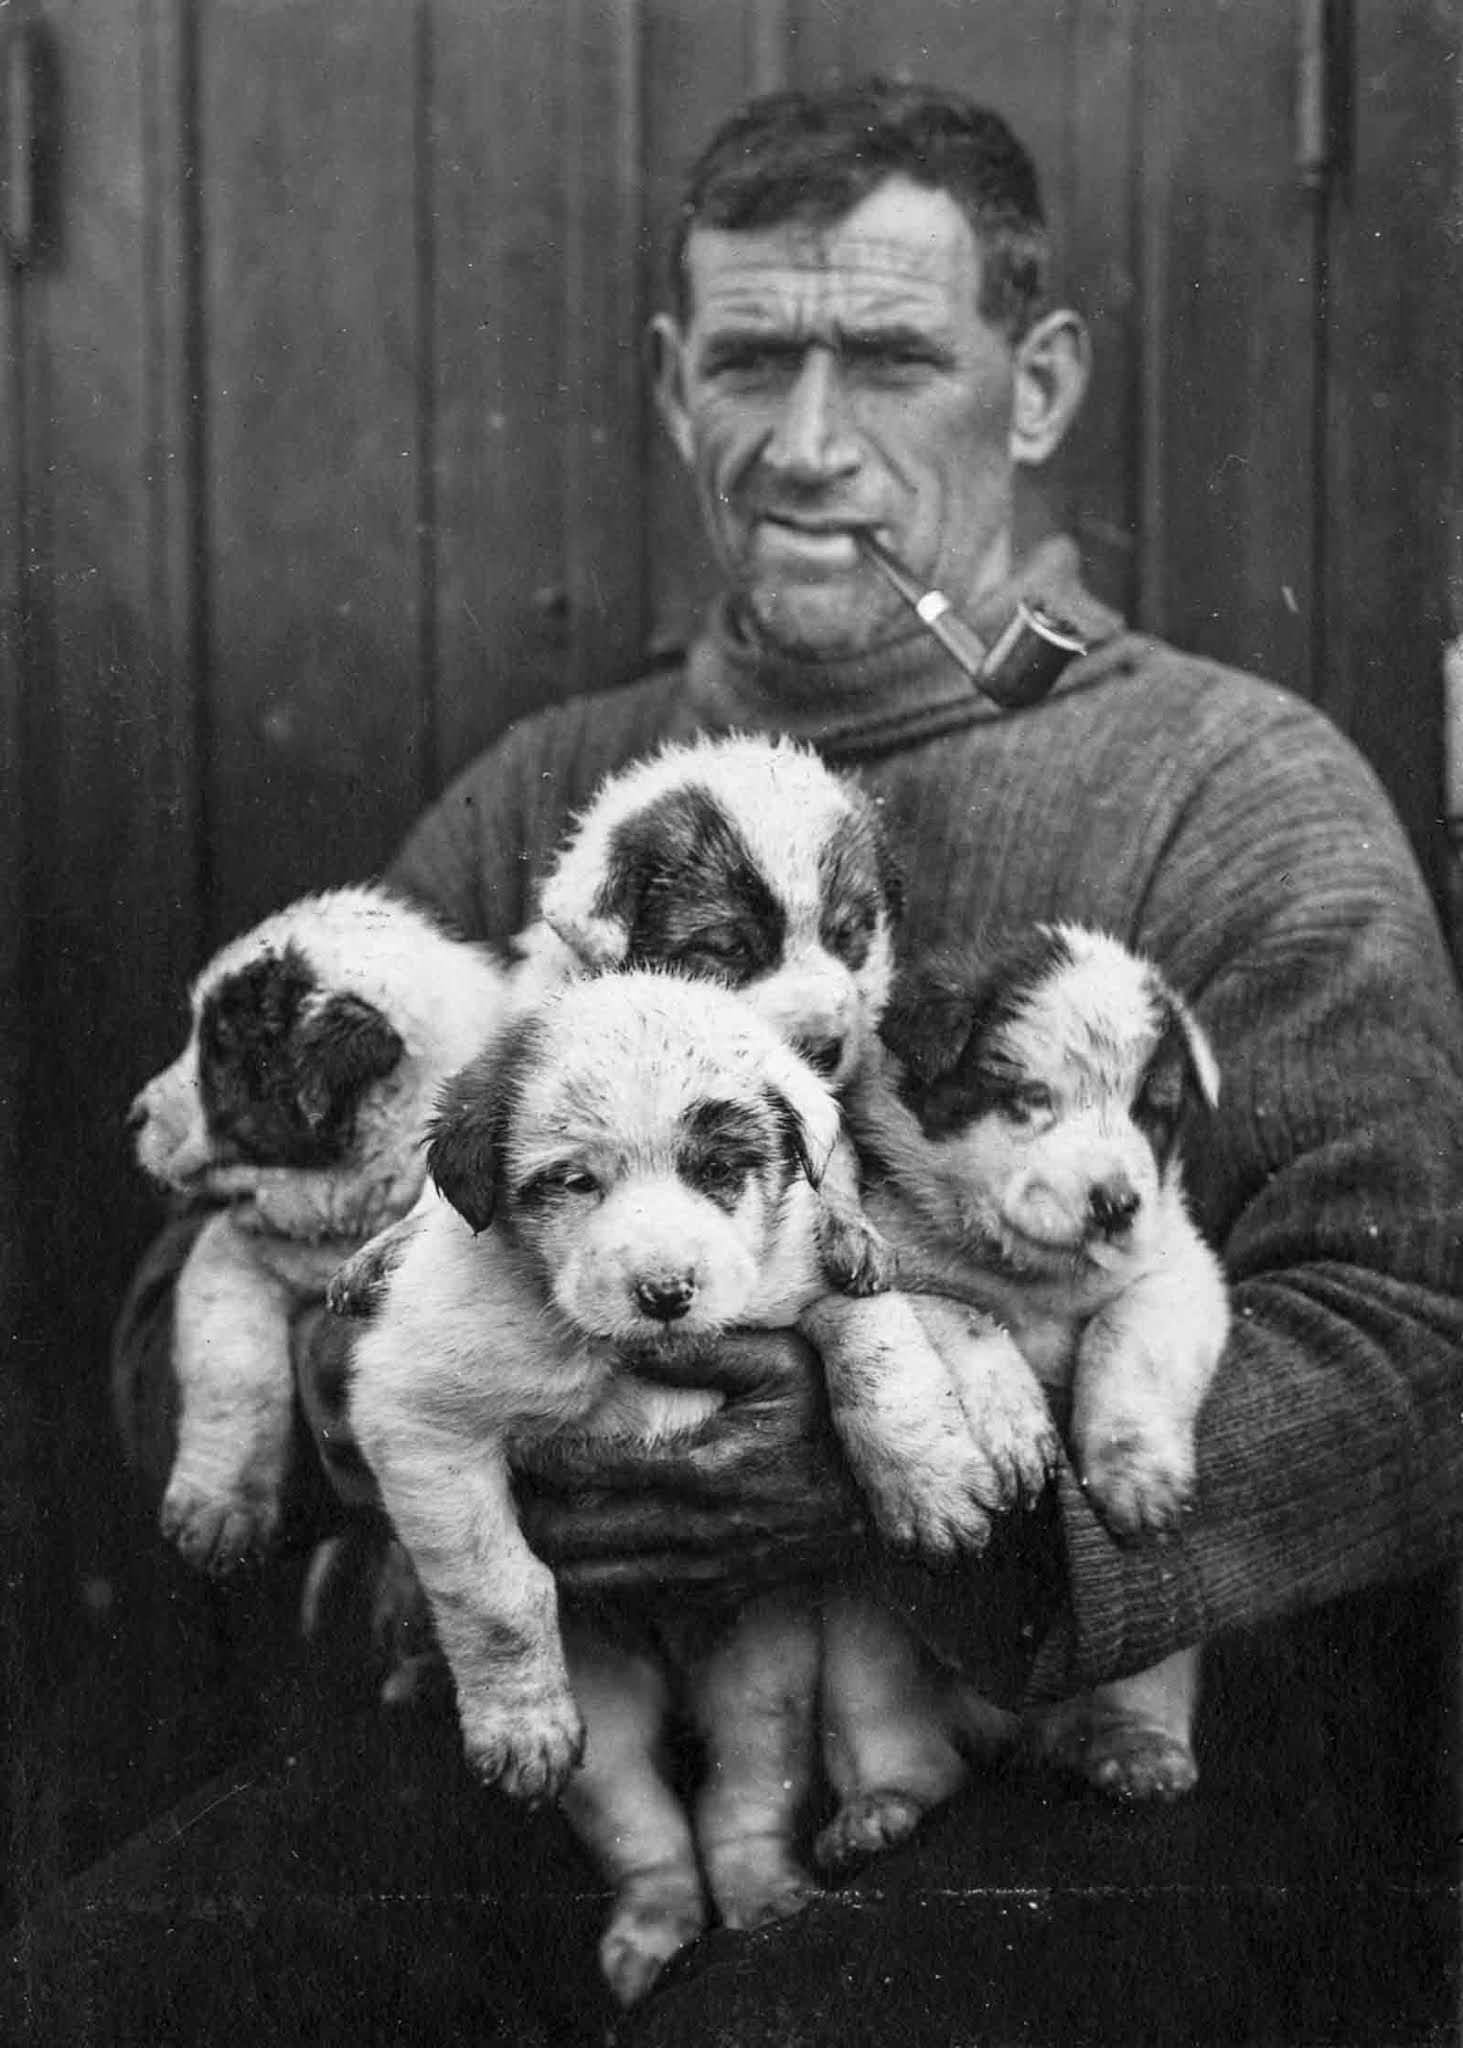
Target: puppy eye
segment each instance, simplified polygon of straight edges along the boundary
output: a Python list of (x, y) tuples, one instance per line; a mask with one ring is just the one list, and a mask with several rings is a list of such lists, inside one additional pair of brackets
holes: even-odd
[(742, 1163), (730, 1156), (713, 1154), (697, 1163), (696, 1178), (700, 1185), (710, 1191), (725, 1192), (741, 1185), (746, 1176), (746, 1170)]
[(699, 934), (681, 949), (677, 959), (680, 965), (693, 968), (703, 964), (713, 971), (722, 972), (744, 970), (751, 962), (750, 950), (745, 940), (735, 932), (709, 932)]
[(829, 951), (848, 965), (856, 969), (862, 965), (867, 956), (873, 929), (873, 918), (853, 917), (836, 924), (828, 933), (826, 943)]
[(597, 1195), (600, 1191), (600, 1184), (592, 1174), (582, 1169), (573, 1169), (565, 1172), (559, 1177), (559, 1184), (563, 1191), (571, 1195), (586, 1196)]
[(1027, 1124), (1053, 1115), (1055, 1104), (1051, 1090), (1042, 1084), (1021, 1084), (1013, 1089), (1006, 1105), (1007, 1113), (1015, 1122)]

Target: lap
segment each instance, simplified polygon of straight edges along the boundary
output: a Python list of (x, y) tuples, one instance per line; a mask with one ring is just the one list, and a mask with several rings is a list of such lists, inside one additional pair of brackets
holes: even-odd
[[(1395, 1665), (1400, 1639), (1385, 1618), (1320, 1617), (1214, 1653), (1199, 1746), (1204, 1776), (1195, 1798), (1170, 1809), (1126, 1809), (1022, 1773), (984, 1779), (907, 1849), (878, 1862), (795, 1920), (753, 1935), (711, 1934), (619, 2034), (625, 2048), (724, 2040), (743, 2048), (898, 2048), (1002, 2040), (1098, 2042), (1432, 2038), (1447, 2027), (1456, 1907), (1442, 1776), (1408, 1751), (1425, 1730), (1384, 1725), (1392, 1709), (1333, 1653), (1339, 1630)], [(609, 2015), (593, 1963), (604, 1890), (555, 1815), (525, 1815), (466, 1778), (448, 1705), (390, 1714), (325, 1698), (294, 1716), (297, 1737), (242, 1761), (41, 1906), (14, 1940), (4, 2038), (19, 2042), (480, 2042), (528, 2048), (602, 2040)]]

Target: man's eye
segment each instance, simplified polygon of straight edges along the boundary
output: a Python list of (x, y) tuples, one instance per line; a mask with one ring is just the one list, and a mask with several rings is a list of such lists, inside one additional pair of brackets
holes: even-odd
[(796, 370), (801, 352), (769, 342), (748, 342), (720, 347), (709, 354), (704, 365), (704, 374), (709, 378), (752, 379), (769, 377)]
[(896, 377), (929, 370), (939, 366), (939, 358), (931, 348), (915, 341), (874, 341), (846, 344), (842, 353), (850, 366), (866, 374)]

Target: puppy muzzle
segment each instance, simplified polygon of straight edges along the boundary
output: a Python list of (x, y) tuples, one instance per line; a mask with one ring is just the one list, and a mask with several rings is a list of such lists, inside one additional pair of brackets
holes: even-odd
[(1105, 1252), (1128, 1250), (1140, 1233), (1154, 1193), (1122, 1148), (1067, 1152), (1057, 1147), (1027, 1162), (1008, 1184), (1002, 1206), (1008, 1222), (1024, 1237), (1056, 1251), (1084, 1250), (1101, 1262)]
[(820, 964), (803, 968), (791, 968), (747, 988), (745, 992), (763, 1018), (835, 1090), (844, 1086), (859, 1066), (866, 1048), (866, 1029), (859, 989), (850, 974), (836, 963)]
[(757, 1265), (734, 1218), (673, 1184), (642, 1199), (626, 1194), (611, 1197), (585, 1226), (554, 1278), (553, 1291), (561, 1309), (584, 1331), (618, 1342), (724, 1328), (733, 1321), (755, 1286)]
[(153, 1078), (134, 1098), (127, 1115), (127, 1127), (133, 1138), (137, 1163), (152, 1179), (167, 1187), (184, 1190), (216, 1163), (216, 1149), (207, 1129), (189, 1067), (181, 1061)]

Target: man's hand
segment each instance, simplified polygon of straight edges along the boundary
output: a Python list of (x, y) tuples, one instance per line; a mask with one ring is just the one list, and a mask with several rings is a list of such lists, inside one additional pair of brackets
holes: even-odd
[[(829, 1425), (821, 1373), (814, 1351), (792, 1332), (776, 1331), (729, 1337), (720, 1347), (708, 1377), (728, 1396), (721, 1410), (694, 1435), (656, 1446), (578, 1440), (545, 1446), (517, 1484), (520, 1519), (529, 1543), (570, 1593), (649, 1590), (682, 1585), (740, 1589), (822, 1568), (859, 1550), (864, 1514)], [(344, 1498), (359, 1506), (375, 1491), (352, 1439), (344, 1403), (350, 1325), (316, 1310), (297, 1321), (294, 1352), (303, 1406), (327, 1472)]]
[(531, 1547), (551, 1565), (564, 1590), (585, 1595), (701, 1587), (733, 1592), (826, 1568), (862, 1551), (865, 1515), (829, 1425), (820, 1367), (812, 1349), (790, 1331), (743, 1333), (722, 1342), (708, 1377), (727, 1392), (723, 1408), (692, 1436), (657, 1446), (577, 1441), (547, 1446), (522, 1475), (518, 1491), (521, 1519)]

